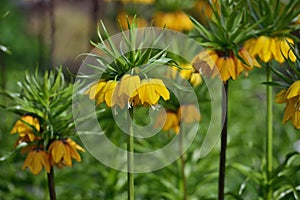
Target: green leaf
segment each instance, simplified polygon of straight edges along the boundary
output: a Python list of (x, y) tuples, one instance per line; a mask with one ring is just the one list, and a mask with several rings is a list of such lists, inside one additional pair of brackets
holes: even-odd
[(12, 150), (12, 151), (1, 157), (0, 156), (0, 161), (4, 161), (11, 157), (13, 155), (20, 149), (25, 147), (29, 145), (28, 144), (24, 142), (20, 143), (20, 144), (16, 146), (16, 148)]

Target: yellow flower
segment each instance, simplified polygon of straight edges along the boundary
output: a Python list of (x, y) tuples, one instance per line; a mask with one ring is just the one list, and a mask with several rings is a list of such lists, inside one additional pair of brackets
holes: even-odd
[(178, 111), (178, 119), (185, 123), (199, 122), (201, 120), (201, 116), (199, 110), (200, 109), (197, 109), (195, 105), (191, 104), (187, 104), (185, 105), (181, 105)]
[(246, 49), (241, 48), (238, 53), (241, 58), (242, 58), (244, 62), (240, 60), (231, 52), (226, 52), (211, 50), (203, 50), (194, 58), (192, 62), (195, 68), (201, 73), (210, 76), (215, 77), (218, 73), (222, 80), (226, 81), (231, 78), (235, 81), (239, 75), (244, 71), (246, 76), (248, 71), (252, 70), (255, 67), (261, 67), (254, 57), (250, 55)]
[(166, 87), (165, 86), (162, 80), (158, 79), (154, 79), (150, 78), (151, 79), (143, 79), (140, 86), (137, 90), (137, 94), (140, 101), (142, 105), (147, 104), (151, 106), (157, 104), (161, 96), (164, 100), (168, 100), (170, 98), (170, 94)]
[[(40, 127), (38, 119), (28, 115), (21, 117), (21, 120), (18, 120), (14, 126), (11, 131), (11, 134), (18, 133), (21, 138), (25, 141), (31, 142), (38, 138), (38, 136), (36, 136), (31, 126), (32, 126), (37, 130), (35, 131), (40, 131)], [(27, 123), (24, 123), (25, 122)]]
[(191, 83), (192, 86), (196, 86), (201, 84), (202, 82), (202, 78), (199, 72), (197, 72), (195, 68), (189, 63), (186, 64), (181, 64), (182, 69), (177, 68), (179, 67), (173, 66), (169, 68), (168, 68), (166, 76), (172, 79), (174, 79), (179, 75), (183, 78), (187, 80)]
[(90, 99), (95, 100), (97, 100), (97, 105), (101, 104), (101, 103), (105, 102), (108, 107), (111, 107), (115, 105), (113, 100), (113, 96), (115, 92), (118, 82), (113, 80), (110, 80), (106, 82), (104, 81), (100, 81), (91, 85), (87, 91), (86, 90), (85, 94), (88, 94)]
[(27, 166), (34, 175), (35, 175), (39, 174), (43, 167), (44, 167), (47, 173), (50, 173), (50, 167), (49, 156), (45, 151), (38, 148), (35, 148), (29, 152), (26, 158), (22, 168), (23, 170), (27, 168)]
[(72, 166), (72, 158), (79, 162), (81, 161), (81, 158), (77, 150), (84, 152), (85, 150), (74, 142), (74, 141), (69, 138), (61, 140), (56, 140), (52, 142), (51, 143), (49, 147), (49, 152), (51, 160), (52, 165), (63, 166)]
[(275, 100), (277, 104), (278, 103), (283, 104), (281, 103), (286, 103), (285, 111), (284, 116), (282, 122), (284, 125), (290, 119), (293, 125), (296, 129), (300, 129), (300, 81), (295, 81), (289, 88), (287, 91), (285, 90), (280, 91), (276, 96)]
[(294, 45), (294, 41), (290, 38), (269, 37), (265, 36), (261, 36), (257, 38), (253, 38), (247, 41), (246, 42), (244, 46), (249, 52), (252, 56), (257, 56), (264, 62), (268, 62), (273, 59), (277, 61), (279, 63), (283, 63), (285, 60), (285, 58), (289, 58), (294, 62), (296, 61), (296, 57), (292, 51), (290, 47), (290, 45)]
[[(198, 19), (199, 17), (199, 21), (205, 24), (206, 22), (207, 24), (207, 18), (210, 19), (212, 19), (213, 13), (213, 9), (209, 2), (209, 0), (197, 0), (195, 4), (193, 9), (193, 13)], [(212, 0), (212, 3), (215, 4), (219, 12), (220, 12), (220, 7), (217, 0)]]
[(191, 21), (187, 15), (183, 12), (181, 11), (177, 11), (175, 12), (158, 12), (154, 15), (153, 20), (154, 25), (158, 27), (164, 27), (164, 26), (169, 29), (171, 29), (177, 31), (188, 31), (192, 29), (193, 29), (193, 25)]
[(166, 118), (164, 122), (163, 116), (165, 115), (162, 115), (162, 111), (159, 112), (161, 113), (158, 113), (154, 126), (154, 128), (162, 127), (163, 132), (164, 131), (167, 131), (174, 130), (176, 134), (178, 134), (180, 130), (179, 121), (177, 115), (177, 113), (171, 111), (167, 111), (166, 114)]
[[(117, 20), (123, 30), (128, 30), (128, 22), (132, 24), (132, 22), (134, 18), (134, 17), (130, 15), (125, 12), (119, 12), (117, 16)], [(147, 20), (141, 17), (137, 17), (136, 19), (136, 23), (138, 28), (142, 28), (147, 26)], [(128, 21), (127, 23), (127, 19)]]

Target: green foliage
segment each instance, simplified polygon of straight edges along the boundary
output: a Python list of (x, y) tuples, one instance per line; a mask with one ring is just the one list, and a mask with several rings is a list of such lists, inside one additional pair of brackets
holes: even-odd
[[(73, 88), (78, 86), (78, 84), (74, 85), (66, 82), (62, 70), (61, 66), (55, 73), (55, 69), (49, 72), (45, 72), (43, 78), (40, 77), (37, 69), (34, 74), (30, 74), (28, 70), (25, 74), (24, 81), (17, 83), (21, 92), (13, 93), (7, 90), (2, 90), (1, 93), (11, 101), (11, 105), (0, 105), (4, 110), (12, 112), (21, 116), (30, 115), (38, 118), (42, 128), (42, 132), (35, 131), (36, 135), (42, 136), (46, 147), (50, 140), (75, 135), (74, 131), (75, 125), (73, 121), (73, 116), (71, 110), (72, 100), (70, 97), (72, 96)], [(28, 126), (32, 126), (33, 130), (35, 130), (34, 126), (27, 124)]]

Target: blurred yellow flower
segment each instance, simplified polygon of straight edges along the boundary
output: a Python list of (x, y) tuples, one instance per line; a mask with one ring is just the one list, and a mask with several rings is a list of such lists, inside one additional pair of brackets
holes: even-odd
[(69, 138), (65, 139), (52, 141), (49, 147), (49, 152), (51, 160), (51, 164), (53, 165), (62, 166), (72, 166), (72, 158), (79, 162), (81, 161), (81, 158), (77, 150), (84, 152), (85, 150)]
[(166, 111), (166, 117), (164, 121), (164, 115), (161, 113), (164, 111), (160, 111), (157, 116), (157, 117), (153, 126), (155, 128), (162, 127), (162, 130), (165, 131), (169, 131), (174, 130), (175, 133), (178, 134), (180, 130), (179, 121), (177, 115), (177, 113), (175, 112), (170, 111)]
[(261, 36), (257, 38), (253, 38), (247, 41), (246, 41), (244, 46), (249, 52), (252, 56), (257, 56), (264, 62), (268, 62), (272, 60), (273, 59), (279, 63), (283, 63), (285, 60), (285, 58), (290, 58), (290, 60), (294, 62), (296, 61), (296, 57), (292, 51), (290, 47), (290, 45), (294, 45), (294, 41), (290, 38), (278, 37), (273, 37)]
[(200, 109), (197, 109), (195, 105), (191, 104), (187, 104), (185, 105), (181, 105), (178, 111), (178, 120), (181, 120), (181, 123), (188, 123), (199, 122), (201, 120), (201, 116), (199, 110)]
[[(121, 11), (122, 12), (119, 12), (117, 16), (117, 20), (123, 30), (128, 30), (128, 21), (131, 25), (132, 24), (134, 17), (125, 12)], [(141, 17), (136, 17), (136, 23), (138, 28), (142, 28), (147, 26), (147, 20)]]
[(295, 81), (289, 88), (288, 90), (283, 90), (281, 91), (277, 94), (275, 99), (276, 103), (283, 104), (281, 103), (286, 103), (285, 111), (284, 116), (282, 122), (284, 125), (290, 119), (293, 125), (296, 129), (300, 129), (300, 81)]
[(153, 20), (154, 26), (159, 27), (163, 27), (165, 26), (166, 28), (181, 32), (184, 31), (188, 31), (192, 29), (193, 29), (193, 24), (187, 15), (182, 11), (176, 11), (174, 12), (158, 12), (154, 15)]
[(50, 167), (49, 156), (44, 150), (37, 148), (30, 150), (25, 160), (22, 168), (23, 170), (27, 168), (28, 167), (32, 173), (32, 174), (36, 175), (39, 174), (43, 167), (44, 167), (47, 173), (50, 173)]
[(168, 70), (166, 76), (172, 79), (174, 79), (179, 75), (183, 78), (189, 81), (190, 82), (192, 86), (196, 86), (201, 84), (202, 82), (202, 78), (199, 72), (197, 72), (195, 68), (189, 63), (184, 63), (186, 64), (180, 64), (181, 68), (181, 69), (175, 66), (168, 68)]
[(32, 126), (37, 130), (35, 131), (40, 131), (40, 125), (38, 119), (28, 115), (21, 117), (21, 120), (18, 120), (14, 126), (11, 131), (11, 134), (18, 133), (21, 138), (20, 138), (22, 141), (31, 142), (38, 138), (38, 136), (36, 136), (31, 126)]
[(235, 81), (240, 74), (243, 70), (247, 76), (248, 75), (248, 71), (252, 70), (255, 66), (260, 68), (260, 66), (256, 59), (251, 55), (248, 52), (245, 48), (241, 48), (238, 53), (241, 58), (245, 61), (243, 62), (235, 56), (233, 52), (229, 51), (230, 52), (225, 52), (213, 50), (206, 50), (208, 49), (202, 51), (193, 59), (192, 63), (197, 70), (202, 74), (206, 74), (206, 75), (214, 77), (219, 74), (221, 78), (224, 82), (231, 78)]
[(160, 111), (157, 116), (156, 120), (154, 124), (154, 128), (161, 127), (163, 131), (167, 131), (174, 130), (177, 135), (180, 131), (180, 127), (181, 123), (189, 123), (198, 122), (201, 120), (201, 116), (199, 110), (200, 109), (197, 109), (195, 105), (191, 104), (181, 105), (180, 107), (177, 111), (177, 112), (170, 111), (166, 111), (166, 118), (164, 121), (164, 115), (160, 112), (164, 112), (165, 111)]
[[(212, 19), (213, 14), (213, 10), (212, 6), (209, 2), (209, 0), (197, 0), (195, 4), (194, 3), (193, 13), (200, 21), (201, 22), (205, 24), (207, 23), (207, 18), (210, 19)], [(215, 0), (212, 0), (212, 3), (216, 5), (218, 10), (220, 10), (219, 5), (216, 3), (219, 1)]]

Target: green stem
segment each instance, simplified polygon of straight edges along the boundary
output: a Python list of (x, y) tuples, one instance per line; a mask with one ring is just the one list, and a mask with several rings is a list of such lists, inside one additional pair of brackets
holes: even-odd
[[(267, 96), (266, 100), (267, 106), (267, 114), (266, 118), (267, 122), (266, 143), (266, 169), (267, 181), (266, 200), (271, 200), (272, 198), (272, 189), (271, 184), (273, 165), (273, 138), (273, 113), (272, 88), (271, 86), (267, 86)], [(267, 82), (271, 82), (272, 80), (271, 68), (267, 62), (266, 73)]]
[[(179, 134), (179, 143), (180, 153), (181, 157), (180, 155), (181, 172), (181, 183), (182, 187), (181, 187), (183, 191), (182, 190), (183, 194), (183, 200), (187, 200), (187, 182), (185, 174), (185, 162), (183, 150), (183, 135), (184, 131), (182, 130)], [(183, 128), (184, 125), (183, 124), (181, 128)]]
[(50, 200), (56, 200), (55, 182), (54, 179), (54, 171), (53, 167), (51, 167), (50, 172), (51, 173), (47, 173), (48, 184), (48, 188), (50, 197)]
[[(127, 172), (128, 180), (128, 200), (134, 200), (135, 196), (134, 195), (134, 154), (133, 156), (134, 150), (134, 135), (133, 126), (131, 123), (130, 127), (129, 136), (128, 134), (127, 149), (127, 164), (128, 174)], [(131, 115), (132, 117), (132, 110), (129, 111)]]
[(225, 176), (226, 162), (226, 158), (227, 138), (227, 132), (228, 112), (228, 80), (224, 85), (225, 90), (223, 94), (223, 103), (222, 116), (224, 116), (224, 123), (223, 128), (221, 134), (221, 149), (220, 154), (219, 171), (219, 175), (218, 200), (224, 200), (225, 196), (224, 192), (225, 184)]

